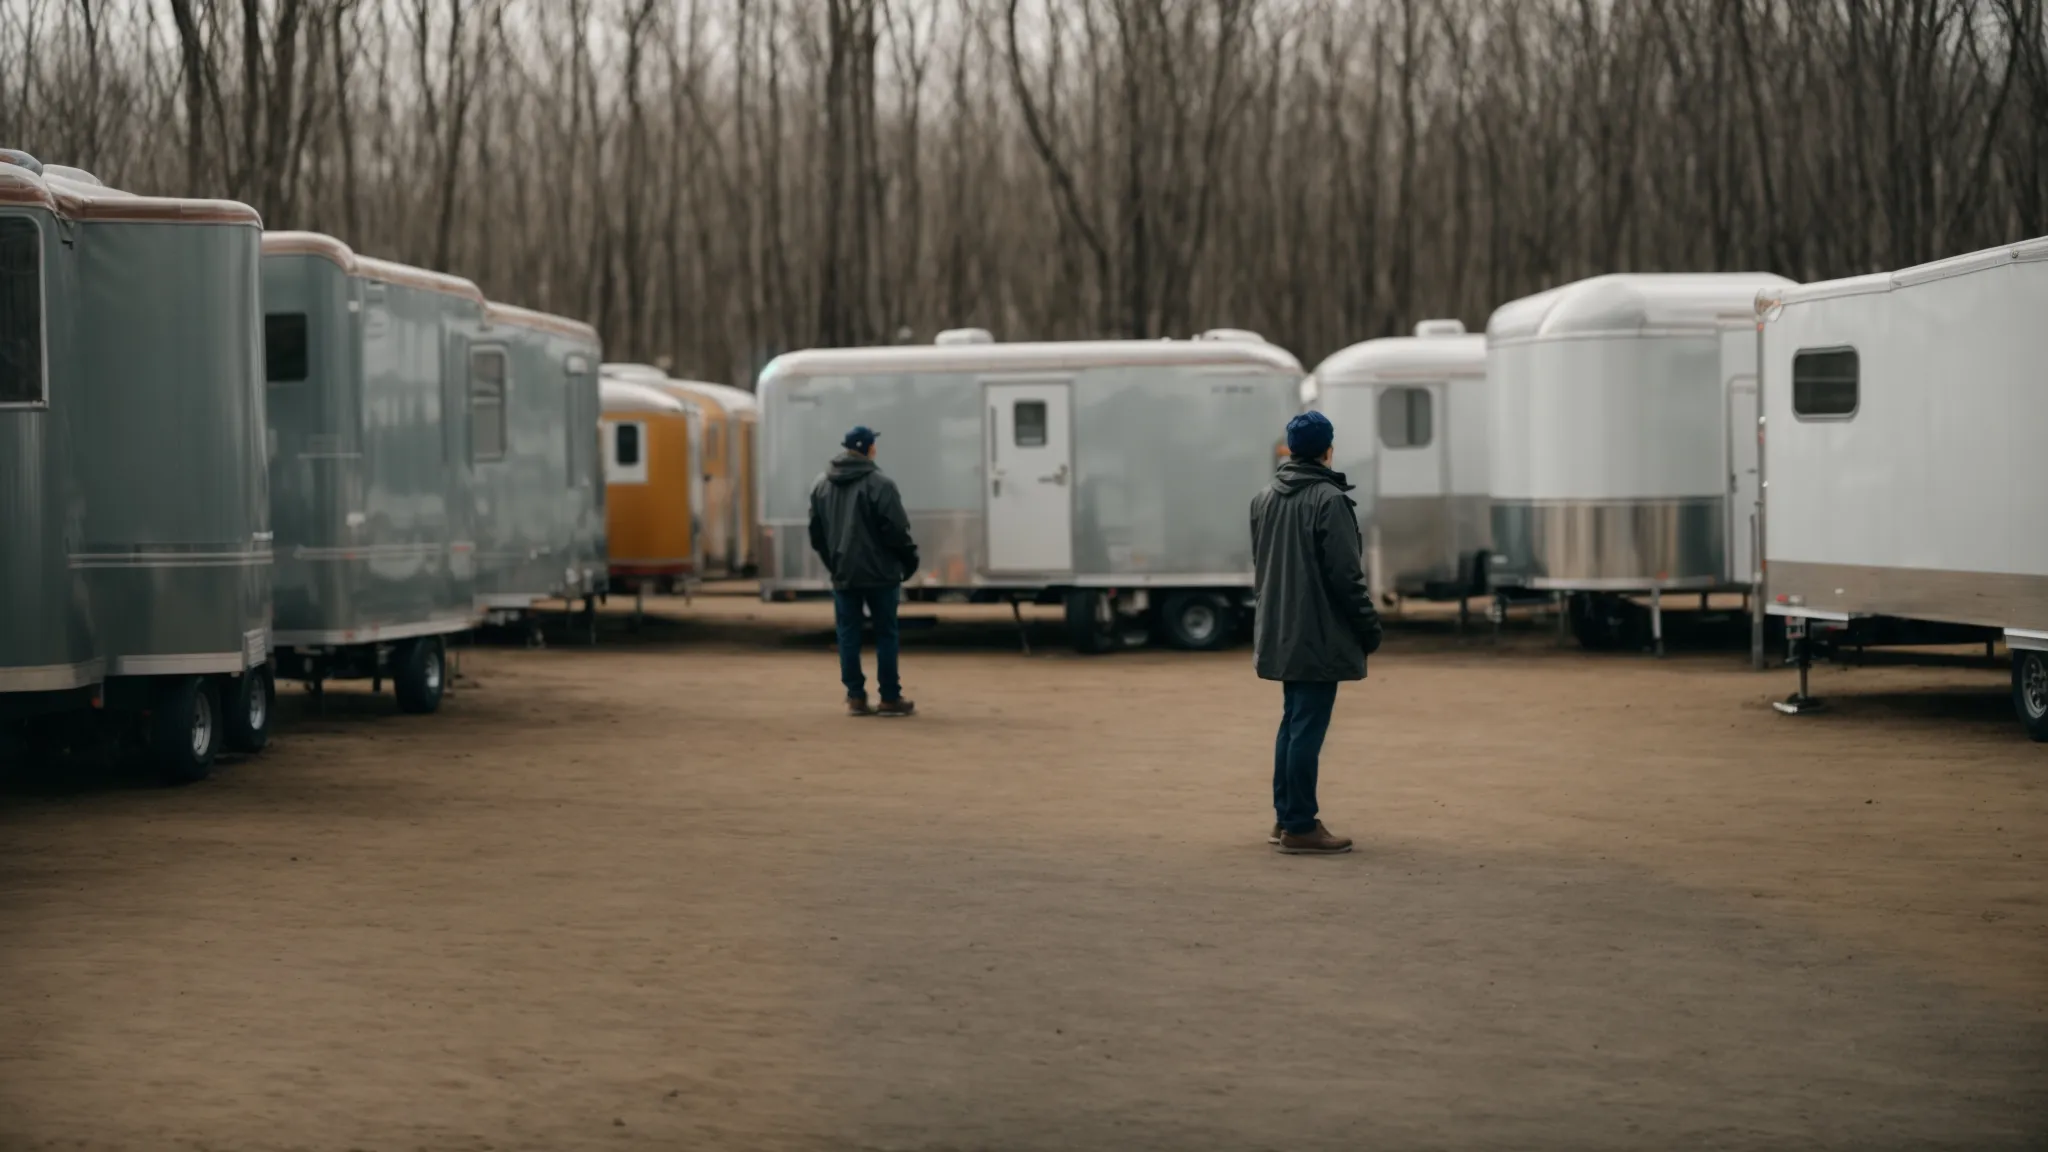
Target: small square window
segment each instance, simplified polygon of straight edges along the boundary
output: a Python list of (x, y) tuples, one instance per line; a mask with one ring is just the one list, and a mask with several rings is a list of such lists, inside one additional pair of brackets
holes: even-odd
[(1800, 351), (1794, 355), (1792, 373), (1792, 397), (1795, 416), (1804, 419), (1845, 419), (1853, 416), (1859, 408), (1859, 355), (1853, 348), (1816, 351)]
[(641, 455), (640, 428), (638, 424), (627, 423), (616, 425), (614, 429), (616, 439), (615, 462), (622, 467), (632, 467), (639, 464)]
[(1045, 401), (1017, 401), (1014, 406), (1014, 440), (1017, 447), (1042, 447), (1048, 444), (1048, 407)]
[(278, 313), (265, 316), (264, 340), (267, 381), (271, 383), (301, 382), (307, 379), (309, 374), (308, 321), (304, 313)]
[(33, 220), (21, 217), (0, 217), (0, 404), (40, 404), (45, 400), (44, 331), (40, 229)]
[(1432, 415), (1432, 395), (1426, 387), (1395, 387), (1382, 390), (1378, 404), (1379, 435), (1382, 445), (1391, 449), (1428, 447), (1433, 437)]

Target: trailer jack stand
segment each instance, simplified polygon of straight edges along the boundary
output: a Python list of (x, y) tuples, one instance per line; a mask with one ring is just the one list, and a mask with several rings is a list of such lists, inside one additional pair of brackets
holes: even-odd
[(1824, 702), (1808, 694), (1809, 676), (1812, 661), (1808, 640), (1802, 638), (1798, 643), (1799, 688), (1795, 694), (1782, 701), (1774, 702), (1773, 707), (1782, 714), (1795, 715), (1822, 710), (1825, 706)]
[(1009, 599), (1023, 654), (1028, 656), (1032, 654), (1027, 627), (1021, 616), (1021, 605), (1013, 594)]

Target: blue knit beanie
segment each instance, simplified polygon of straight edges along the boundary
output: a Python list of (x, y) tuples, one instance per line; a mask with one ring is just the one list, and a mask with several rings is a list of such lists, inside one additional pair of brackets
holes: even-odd
[(1321, 412), (1311, 411), (1293, 417), (1286, 426), (1286, 441), (1290, 454), (1298, 459), (1319, 460), (1331, 447), (1334, 437), (1334, 427)]

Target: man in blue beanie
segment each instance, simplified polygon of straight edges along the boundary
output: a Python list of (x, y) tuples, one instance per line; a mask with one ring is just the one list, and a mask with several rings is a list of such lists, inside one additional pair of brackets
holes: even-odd
[[(899, 490), (874, 462), (878, 434), (864, 425), (852, 428), (842, 440), (842, 450), (816, 484), (810, 498), (809, 539), (831, 576), (834, 590), (836, 634), (847, 706), (850, 715), (911, 716), (916, 706), (903, 697), (898, 673), (899, 637), (897, 613), (901, 584), (919, 569), (919, 557)], [(880, 708), (869, 705), (861, 662), (863, 610), (874, 628)]]
[(1316, 793), (1320, 751), (1329, 725), (1339, 683), (1366, 678), (1366, 657), (1380, 646), (1381, 626), (1363, 571), (1361, 540), (1348, 481), (1330, 468), (1335, 429), (1321, 412), (1295, 416), (1285, 428), (1290, 458), (1280, 466), (1271, 485), (1252, 500), (1250, 516), (1255, 567), (1255, 668), (1259, 678), (1283, 682), (1283, 715), (1276, 739), (1273, 786), (1276, 822), (1268, 840), (1284, 854), (1304, 855), (1348, 853), (1353, 841), (1331, 834), (1320, 821)]

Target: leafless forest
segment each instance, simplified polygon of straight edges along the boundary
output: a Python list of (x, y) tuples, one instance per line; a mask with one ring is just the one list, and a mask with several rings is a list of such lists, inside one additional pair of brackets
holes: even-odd
[(467, 274), (495, 298), (577, 315), (600, 325), (609, 353), (745, 385), (765, 359), (786, 348), (926, 338), (943, 326), (984, 325), (1006, 338), (1184, 334), (1211, 326), (1252, 327), (1311, 361), (1338, 346), (1446, 314), (1478, 327), (1496, 303), (1567, 278), (1609, 270), (1766, 269), (1808, 279), (1881, 269), (2048, 231), (2048, 0), (0, 0), (0, 140), (136, 191), (235, 197), (258, 205), (270, 227), (326, 230), (366, 252)]

